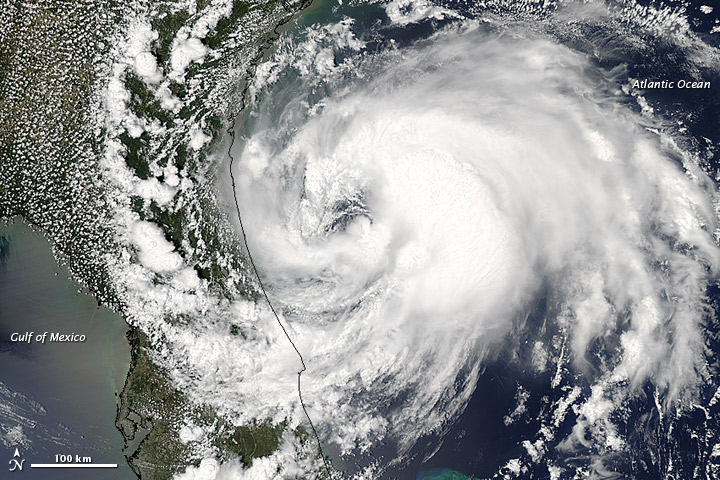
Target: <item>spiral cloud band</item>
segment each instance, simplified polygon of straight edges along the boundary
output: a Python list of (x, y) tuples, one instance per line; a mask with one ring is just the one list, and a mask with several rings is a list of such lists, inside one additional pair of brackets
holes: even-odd
[[(257, 99), (257, 113), (238, 154), (236, 191), (251, 250), (272, 301), (305, 359), (303, 396), (324, 440), (346, 454), (363, 452), (385, 441), (406, 452), (423, 433), (437, 431), (462, 412), (485, 362), (511, 333), (524, 329), (528, 311), (542, 295), (553, 307), (544, 322), (567, 334), (572, 368), (599, 384), (625, 382), (633, 388), (650, 379), (671, 401), (691, 392), (704, 374), (703, 322), (705, 290), (717, 267), (715, 188), (686, 152), (625, 103), (612, 73), (598, 69), (584, 56), (547, 39), (490, 35), (478, 23), (440, 30), (431, 40), (357, 60), (351, 80), (327, 81), (320, 100), (308, 74), (266, 86), (283, 104)], [(582, 426), (598, 421), (588, 412), (575, 431), (582, 442)], [(291, 411), (291, 400), (273, 400), (278, 412)], [(540, 344), (537, 368), (545, 368), (542, 352), (553, 347)], [(246, 381), (261, 373), (245, 370)], [(297, 371), (287, 368), (288, 380)]]

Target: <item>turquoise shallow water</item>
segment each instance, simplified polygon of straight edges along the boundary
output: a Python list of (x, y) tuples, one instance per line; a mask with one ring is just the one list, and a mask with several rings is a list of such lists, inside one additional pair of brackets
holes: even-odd
[[(123, 452), (123, 438), (114, 425), (117, 411), (117, 400), (127, 374), (131, 350), (125, 337), (127, 326), (119, 315), (99, 306), (93, 297), (80, 291), (80, 286), (69, 279), (66, 271), (58, 267), (46, 240), (18, 220), (9, 222), (0, 221), (0, 478), (64, 480), (132, 480), (136, 477), (127, 464)], [(118, 463), (116, 469), (46, 469), (30, 468), (30, 463), (55, 463), (57, 455), (89, 457), (93, 463)], [(84, 335), (87, 340), (76, 343), (46, 343), (13, 341), (27, 332), (34, 332), (34, 337), (45, 332)], [(25, 461), (23, 471), (8, 472), (8, 463), (16, 447)]]
[(423, 470), (417, 474), (416, 480), (474, 480), (476, 477), (469, 476), (457, 471), (446, 468), (433, 468), (435, 469)]

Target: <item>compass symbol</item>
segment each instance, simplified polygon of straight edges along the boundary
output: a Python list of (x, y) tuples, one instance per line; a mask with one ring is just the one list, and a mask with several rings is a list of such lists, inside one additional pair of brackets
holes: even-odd
[(17, 447), (13, 456), (13, 457), (9, 462), (10, 467), (9, 470), (11, 472), (18, 471), (22, 471), (24, 465), (25, 459), (20, 459), (21, 456)]

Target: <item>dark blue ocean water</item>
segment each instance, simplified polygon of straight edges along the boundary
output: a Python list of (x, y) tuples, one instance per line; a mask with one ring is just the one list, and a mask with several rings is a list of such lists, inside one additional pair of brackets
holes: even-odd
[[(576, 420), (576, 414), (569, 408), (566, 418), (553, 431), (554, 439), (547, 444), (548, 450), (539, 464), (531, 462), (522, 441), (536, 439), (542, 425), (551, 423), (552, 405), (567, 395), (569, 384), (551, 387), (552, 369), (537, 375), (531, 367), (531, 347), (537, 340), (548, 344), (556, 332), (539, 328), (554, 314), (548, 298), (540, 296), (524, 327), (489, 359), (484, 360), (484, 368), (475, 391), (462, 415), (451, 423), (442, 438), (431, 436), (422, 439), (408, 456), (407, 461), (389, 470), (384, 477), (411, 480), (482, 478), (502, 478), (500, 467), (512, 459), (521, 458), (528, 467), (522, 478), (550, 478), (546, 463), (552, 462), (570, 469), (590, 462), (591, 451), (567, 453), (558, 448), (560, 442), (569, 435)], [(616, 78), (618, 88), (630, 78), (711, 81), (712, 88), (704, 90), (647, 90), (642, 94), (657, 116), (667, 120), (663, 127), (678, 138), (684, 148), (698, 154), (712, 177), (720, 170), (717, 147), (720, 142), (720, 80), (717, 64), (699, 68), (688, 59), (688, 52), (665, 38), (645, 35), (643, 45), (615, 31), (607, 23), (577, 22), (572, 32), (544, 24), (543, 28), (557, 41), (586, 54), (601, 70), (625, 72)], [(629, 445), (624, 451), (604, 459), (607, 468), (627, 478), (654, 480), (663, 477), (669, 465), (673, 465), (678, 478), (693, 478), (694, 471), (720, 460), (709, 455), (713, 439), (720, 437), (720, 402), (710, 407), (687, 407), (672, 420), (660, 419), (654, 395), (664, 395), (649, 382), (613, 421)], [(402, 27), (391, 26), (380, 5), (340, 5), (324, 0), (316, 3), (299, 19), (298, 30), (315, 23), (333, 23), (346, 16), (354, 19), (354, 32), (366, 42), (365, 56), (390, 48), (399, 48), (429, 36), (448, 22), (432, 20)], [(716, 46), (718, 35), (709, 34), (720, 14), (720, 4), (708, 16), (698, 9), (713, 2), (691, 1), (687, 10), (691, 27), (701, 40)], [(711, 286), (707, 291), (712, 306), (707, 315), (707, 347), (717, 357), (720, 352), (720, 337), (718, 333), (719, 287)], [(703, 390), (699, 404), (707, 406), (717, 388), (717, 364), (710, 364), (716, 376)], [(503, 420), (516, 408), (519, 391), (526, 392), (525, 412), (509, 425)], [(479, 9), (475, 2), (452, 1), (443, 3), (469, 15)], [(580, 399), (589, 397), (590, 386), (579, 373), (570, 381), (581, 390)], [(635, 99), (629, 95), (620, 100), (639, 112), (640, 108)], [(338, 63), (355, 51), (338, 52), (335, 59)]]
[[(0, 223), (0, 478), (31, 480), (131, 480), (136, 477), (127, 464), (123, 452), (123, 438), (115, 426), (118, 396), (123, 386), (130, 360), (130, 348), (125, 336), (127, 327), (119, 315), (97, 305), (93, 297), (81, 292), (79, 285), (68, 279), (67, 273), (58, 266), (45, 239), (18, 220)], [(90, 457), (93, 463), (118, 464), (114, 469), (47, 469), (31, 468), (31, 464), (56, 463), (55, 455)], [(32, 332), (36, 335), (46, 332), (85, 334), (87, 341), (80, 343), (20, 343), (11, 340), (13, 333)], [(9, 471), (16, 447), (24, 461), (23, 470)]]

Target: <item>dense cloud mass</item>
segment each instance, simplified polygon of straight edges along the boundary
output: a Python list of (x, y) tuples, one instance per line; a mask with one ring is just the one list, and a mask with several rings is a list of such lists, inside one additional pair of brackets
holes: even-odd
[[(408, 451), (423, 433), (437, 431), (462, 412), (486, 360), (509, 334), (522, 330), (527, 313), (542, 295), (557, 307), (546, 322), (567, 333), (573, 368), (596, 384), (565, 447), (588, 441), (584, 429), (604, 421), (597, 408), (605, 406), (607, 385), (627, 384), (626, 395), (650, 378), (670, 403), (694, 390), (706, 372), (703, 333), (705, 290), (717, 267), (715, 187), (690, 156), (654, 127), (653, 121), (630, 110), (612, 72), (602, 71), (582, 55), (544, 37), (490, 34), (478, 23), (444, 29), (416, 45), (381, 53), (357, 63), (353, 80), (327, 83), (318, 101), (317, 75), (299, 75), (269, 88), (265, 103), (262, 94), (236, 162), (237, 192), (249, 245), (271, 298), (307, 364), (302, 393), (325, 440), (345, 453), (358, 453), (388, 441), (400, 452)], [(611, 425), (600, 429), (609, 445), (615, 440)], [(600, 344), (607, 355), (598, 361), (589, 352)], [(284, 400), (265, 399), (284, 411)], [(539, 344), (540, 355), (551, 346)]]

